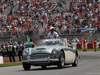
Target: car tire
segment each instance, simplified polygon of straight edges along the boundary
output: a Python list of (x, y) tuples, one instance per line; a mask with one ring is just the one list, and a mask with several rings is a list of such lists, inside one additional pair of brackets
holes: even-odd
[(42, 69), (46, 69), (46, 66), (41, 66)]
[(23, 63), (23, 66), (24, 70), (30, 70), (31, 66), (29, 63)]
[(59, 68), (63, 68), (65, 63), (65, 60), (63, 52), (61, 51), (58, 64), (57, 67)]
[(72, 65), (73, 67), (77, 67), (78, 63), (78, 59), (77, 56), (73, 64)]

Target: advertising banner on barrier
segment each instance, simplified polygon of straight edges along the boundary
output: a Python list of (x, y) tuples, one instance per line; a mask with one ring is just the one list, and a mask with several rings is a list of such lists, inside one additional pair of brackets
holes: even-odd
[(81, 43), (77, 43), (77, 49), (82, 49), (82, 44)]
[(89, 31), (90, 33), (90, 31), (94, 31), (96, 29), (94, 28), (82, 28), (81, 31), (81, 33), (85, 33)]
[(87, 45), (87, 49), (93, 49), (93, 43), (88, 43)]
[(88, 32), (88, 29), (84, 29), (86, 28), (82, 29), (81, 28), (81, 33), (85, 33)]

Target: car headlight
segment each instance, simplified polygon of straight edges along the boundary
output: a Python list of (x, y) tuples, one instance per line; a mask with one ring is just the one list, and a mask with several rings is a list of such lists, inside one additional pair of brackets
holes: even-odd
[(53, 49), (52, 54), (57, 54), (59, 52), (55, 49)]

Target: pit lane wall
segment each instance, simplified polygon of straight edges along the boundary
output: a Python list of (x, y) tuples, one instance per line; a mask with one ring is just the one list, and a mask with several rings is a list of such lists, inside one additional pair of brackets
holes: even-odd
[[(74, 47), (77, 49), (83, 49), (83, 44), (79, 43), (73, 43)], [(89, 49), (93, 49), (94, 47), (93, 43), (86, 43), (86, 48)], [(97, 47), (96, 45), (97, 49), (100, 49), (100, 42), (97, 42)]]

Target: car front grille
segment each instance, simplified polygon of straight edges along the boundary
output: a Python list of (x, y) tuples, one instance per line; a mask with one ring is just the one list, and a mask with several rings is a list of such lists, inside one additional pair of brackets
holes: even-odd
[(32, 56), (31, 54), (31, 59), (39, 59), (44, 58), (48, 58), (49, 55), (47, 54), (33, 54)]

